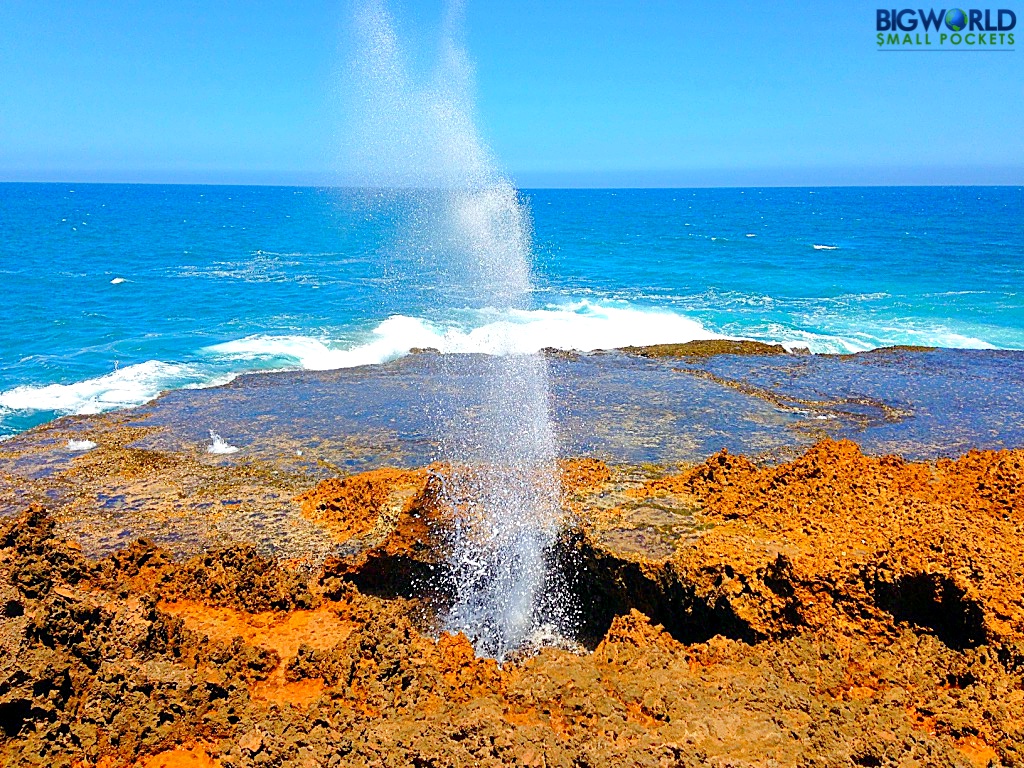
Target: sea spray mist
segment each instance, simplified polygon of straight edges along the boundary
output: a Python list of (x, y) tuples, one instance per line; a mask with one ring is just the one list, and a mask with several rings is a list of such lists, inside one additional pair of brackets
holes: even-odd
[(473, 116), (472, 69), (459, 36), (461, 8), (454, 4), (445, 8), (435, 70), (422, 81), (415, 78), (397, 35), (393, 20), (383, 2), (359, 3), (355, 17), (357, 56), (351, 71), (351, 165), (361, 184), (402, 205), (408, 219), (398, 248), (423, 267), (418, 279), (437, 280), (436, 301), (491, 312), (497, 321), (489, 324), (492, 355), (437, 356), (440, 369), (460, 367), (473, 384), (446, 392), (438, 401), (426, 404), (434, 415), (439, 458), (444, 463), (443, 496), (452, 511), (448, 542), (450, 554), (442, 588), (449, 596), (441, 628), (469, 635), (480, 653), (500, 658), (535, 637), (567, 632), (573, 612), (548, 563), (561, 525), (560, 487), (546, 361), (542, 354), (517, 354), (506, 318), (510, 311), (532, 308), (531, 241), (529, 214), (516, 189), (501, 172), (477, 130)]

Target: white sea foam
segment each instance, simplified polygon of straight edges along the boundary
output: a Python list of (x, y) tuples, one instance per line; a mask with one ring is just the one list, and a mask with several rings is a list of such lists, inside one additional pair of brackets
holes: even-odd
[(867, 331), (846, 330), (838, 328), (830, 332), (824, 331), (814, 332), (771, 324), (756, 336), (760, 339), (779, 343), (790, 352), (798, 351), (802, 348), (817, 354), (848, 354), (873, 350), (882, 347), (898, 345), (915, 345), (957, 349), (997, 349), (995, 345), (981, 339), (953, 331), (941, 326), (914, 328), (909, 324), (904, 327), (874, 327)]
[(838, 246), (827, 245), (821, 244), (814, 244), (813, 247), (816, 250), (834, 250), (838, 249)]
[(212, 442), (207, 448), (208, 453), (220, 455), (232, 454), (239, 451), (238, 447), (231, 445), (213, 430), (209, 430), (209, 434)]
[(870, 350), (882, 345), (856, 336), (852, 334), (845, 336), (837, 334), (818, 333), (793, 329), (778, 328), (767, 334), (763, 340), (781, 344), (788, 352), (795, 353), (807, 351), (817, 354), (849, 354)]
[(74, 452), (83, 452), (91, 450), (97, 447), (97, 443), (90, 440), (69, 440), (66, 445), (66, 450)]
[(362, 342), (343, 344), (309, 336), (253, 336), (204, 348), (208, 364), (171, 363), (154, 360), (127, 366), (104, 375), (69, 384), (23, 385), (0, 393), (0, 414), (50, 411), (61, 414), (92, 414), (148, 403), (166, 390), (224, 385), (242, 373), (272, 369), (328, 370), (383, 363), (408, 354), (412, 348), (433, 348), (446, 353), (532, 354), (546, 347), (587, 351), (625, 346), (670, 343), (720, 337), (696, 321), (669, 310), (641, 309), (623, 303), (580, 302), (538, 310), (479, 310), (465, 325), (439, 324), (420, 318), (397, 315), (382, 321)]
[(137, 405), (150, 401), (167, 389), (201, 381), (203, 377), (201, 372), (193, 366), (152, 361), (124, 367), (102, 376), (70, 384), (53, 384), (42, 386), (25, 385), (0, 393), (0, 406), (11, 411), (51, 411), (64, 414), (94, 414), (118, 408)]
[(126, 282), (126, 279), (121, 277), (114, 277), (110, 282), (110, 284), (115, 285), (121, 284)]
[(323, 370), (377, 364), (400, 357), (414, 348), (434, 348), (443, 353), (532, 354), (544, 348), (584, 351), (718, 338), (723, 337), (707, 329), (697, 321), (670, 310), (646, 309), (617, 304), (582, 301), (577, 303), (536, 310), (481, 310), (475, 317), (483, 322), (474, 327), (443, 326), (421, 318), (395, 315), (379, 324), (366, 342), (342, 349), (324, 340), (302, 336), (254, 336), (208, 347), (205, 352), (236, 360), (271, 358), (285, 359), (304, 369)]
[[(431, 348), (454, 354), (527, 355), (545, 348), (586, 351), (720, 338), (750, 338), (783, 345), (789, 352), (803, 348), (815, 353), (853, 353), (896, 344), (906, 344), (969, 349), (993, 349), (999, 346), (970, 333), (968, 329), (907, 322), (901, 325), (844, 324), (810, 330), (772, 322), (744, 330), (742, 322), (730, 326), (731, 336), (717, 333), (679, 311), (666, 308), (639, 307), (623, 301), (582, 300), (534, 310), (465, 310), (446, 322), (397, 315), (384, 320), (360, 339), (345, 342), (324, 337), (256, 335), (204, 348), (202, 362), (184, 364), (153, 360), (121, 368), (105, 375), (73, 383), (39, 386), (23, 385), (0, 393), (0, 424), (13, 414), (50, 411), (60, 414), (92, 414), (145, 404), (166, 390), (219, 386), (244, 373), (272, 370), (327, 370), (385, 363), (408, 354), (414, 348)], [(774, 306), (770, 297), (740, 298), (722, 295), (717, 300), (744, 306)], [(874, 298), (875, 294), (840, 298), (851, 300)]]
[[(887, 340), (875, 346), (898, 344), (906, 344), (932, 346), (954, 349), (997, 349), (997, 346), (981, 339), (938, 326), (914, 328), (909, 324), (905, 327), (889, 327), (881, 328), (878, 332)], [(888, 337), (883, 335), (889, 333)]]

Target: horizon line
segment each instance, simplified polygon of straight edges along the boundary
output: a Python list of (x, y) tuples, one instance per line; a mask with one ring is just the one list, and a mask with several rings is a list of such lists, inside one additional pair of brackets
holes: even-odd
[[(888, 183), (768, 184), (706, 184), (684, 185), (607, 185), (593, 186), (571, 185), (523, 185), (512, 183), (517, 190), (588, 191), (727, 189), (823, 189), (846, 188), (1024, 188), (1024, 181), (1016, 183)], [(443, 187), (300, 183), (244, 182), (125, 181), (51, 180), (0, 180), (0, 185), (67, 185), (90, 186), (169, 186), (192, 187), (259, 187), (293, 189), (401, 191), (435, 191), (447, 189)]]

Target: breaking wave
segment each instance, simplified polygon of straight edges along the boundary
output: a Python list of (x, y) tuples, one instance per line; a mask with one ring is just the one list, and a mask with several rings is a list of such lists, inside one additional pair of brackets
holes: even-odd
[(817, 353), (843, 353), (861, 351), (892, 344), (915, 344), (962, 348), (994, 348), (989, 342), (945, 328), (883, 327), (854, 331), (809, 330), (773, 324), (734, 330), (735, 336), (713, 331), (695, 319), (672, 309), (639, 307), (628, 302), (584, 300), (532, 310), (466, 310), (455, 322), (396, 314), (345, 341), (324, 336), (298, 335), (254, 335), (202, 348), (187, 362), (146, 361), (78, 382), (19, 386), (0, 393), (0, 427), (10, 415), (48, 411), (56, 415), (97, 413), (144, 404), (168, 390), (221, 385), (242, 374), (278, 370), (329, 370), (386, 363), (406, 355), (415, 349), (432, 349), (451, 354), (530, 354), (546, 348), (586, 351), (720, 338), (748, 338), (784, 344), (788, 349), (805, 348)]

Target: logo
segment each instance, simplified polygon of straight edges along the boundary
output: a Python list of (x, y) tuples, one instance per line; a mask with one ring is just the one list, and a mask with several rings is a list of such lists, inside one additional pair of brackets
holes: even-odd
[(876, 44), (879, 51), (972, 51), (981, 52), (1014, 51), (1016, 14), (1012, 9), (906, 9), (876, 9)]
[(954, 32), (960, 32), (964, 30), (967, 25), (967, 16), (962, 9), (951, 9), (945, 13), (944, 22), (947, 28)]

